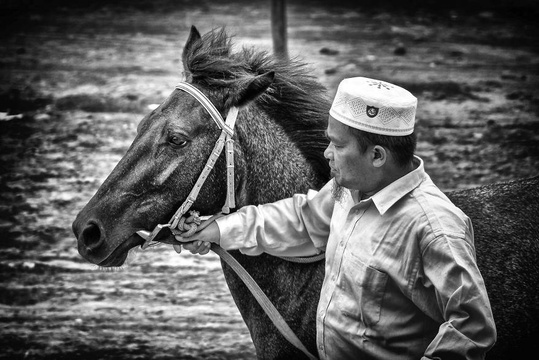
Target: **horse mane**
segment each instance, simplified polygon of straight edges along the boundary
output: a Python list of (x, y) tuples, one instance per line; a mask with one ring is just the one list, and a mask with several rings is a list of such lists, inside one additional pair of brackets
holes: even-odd
[(321, 185), (329, 180), (329, 164), (322, 154), (328, 143), (324, 132), (327, 125), (327, 119), (330, 103), (327, 97), (325, 87), (311, 75), (306, 65), (297, 59), (279, 59), (262, 50), (243, 47), (239, 52), (232, 52), (232, 39), (222, 28), (213, 30), (202, 36), (202, 40), (185, 50), (183, 57), (184, 67), (189, 80), (210, 90), (225, 93), (241, 87), (255, 76), (271, 71), (275, 73), (274, 81), (268, 89), (255, 100), (257, 105), (282, 127), (285, 132), (312, 164), (322, 180)]

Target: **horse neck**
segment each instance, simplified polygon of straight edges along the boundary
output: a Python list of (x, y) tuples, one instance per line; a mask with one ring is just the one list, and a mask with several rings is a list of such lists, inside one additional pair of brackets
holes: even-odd
[(304, 193), (313, 188), (320, 182), (313, 167), (307, 160), (298, 146), (290, 140), (282, 126), (275, 120), (255, 106), (241, 110), (241, 117), (238, 122), (237, 127), (238, 140), (242, 159), (240, 161), (244, 169), (242, 173), (243, 193), (240, 197), (244, 203), (240, 205), (266, 203), (289, 197), (297, 193)]

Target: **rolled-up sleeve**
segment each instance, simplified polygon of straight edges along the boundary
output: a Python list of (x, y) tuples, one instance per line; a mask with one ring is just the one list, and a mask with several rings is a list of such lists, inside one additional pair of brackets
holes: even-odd
[(318, 254), (325, 249), (329, 233), (331, 215), (333, 211), (334, 201), (331, 195), (331, 181), (319, 191), (310, 190), (307, 194), (297, 194), (292, 197), (272, 203), (255, 206), (246, 206), (234, 213), (216, 220), (220, 233), (220, 246), (227, 250), (239, 250), (246, 255), (258, 255), (264, 252), (278, 256), (310, 256)]

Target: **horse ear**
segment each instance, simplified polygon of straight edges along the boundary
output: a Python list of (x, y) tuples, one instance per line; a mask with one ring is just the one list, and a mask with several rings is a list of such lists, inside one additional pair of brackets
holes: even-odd
[(196, 27), (192, 24), (190, 31), (190, 33), (187, 40), (183, 50), (182, 56), (182, 60), (184, 67), (184, 71), (186, 75), (190, 74), (190, 72), (188, 68), (187, 67), (187, 62), (188, 64), (187, 58), (188, 54), (192, 53), (195, 46), (200, 46), (202, 43), (201, 36), (199, 32)]
[(192, 49), (195, 44), (201, 41), (201, 36), (199, 32), (196, 27), (192, 24), (190, 31), (190, 33), (186, 42), (183, 52), (182, 57), (185, 57), (187, 53), (189, 53)]
[(274, 70), (260, 75), (259, 75), (249, 80), (236, 94), (233, 98), (229, 100), (230, 105), (236, 106), (240, 107), (247, 104), (255, 99), (267, 90), (269, 86), (273, 83), (275, 76)]

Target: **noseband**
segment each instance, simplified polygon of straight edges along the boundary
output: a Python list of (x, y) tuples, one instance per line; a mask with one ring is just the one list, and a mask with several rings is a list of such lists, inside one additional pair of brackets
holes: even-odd
[(239, 111), (237, 107), (231, 107), (225, 121), (210, 100), (198, 89), (189, 83), (181, 82), (176, 87), (176, 89), (185, 91), (192, 96), (204, 107), (218, 127), (221, 129), (221, 133), (204, 168), (198, 178), (197, 181), (186, 199), (167, 224), (158, 224), (151, 233), (143, 230), (136, 233), (145, 239), (142, 249), (149, 247), (156, 239), (163, 229), (167, 228), (171, 231), (177, 228), (181, 218), (190, 208), (196, 199), (204, 183), (226, 144), (227, 182), (227, 191), (226, 200), (222, 210), (222, 214), (228, 214), (231, 208), (235, 208), (234, 161), (234, 141), (232, 137), (234, 134), (234, 128), (237, 117)]

